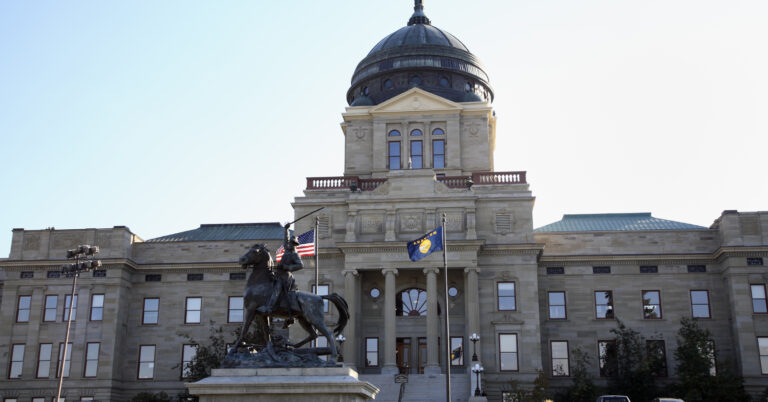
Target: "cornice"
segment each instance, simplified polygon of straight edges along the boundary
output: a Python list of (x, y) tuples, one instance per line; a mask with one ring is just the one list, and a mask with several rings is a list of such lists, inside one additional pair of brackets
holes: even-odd
[[(47, 270), (51, 268), (57, 268), (65, 264), (71, 263), (71, 260), (11, 260), (0, 262), (0, 268), (6, 271), (13, 272), (18, 272), (26, 270), (31, 270), (40, 269)], [(123, 265), (133, 269), (134, 269), (138, 266), (133, 260), (127, 259), (99, 259), (102, 263), (102, 267), (117, 266)]]
[[(386, 253), (407, 253), (406, 241), (393, 241), (391, 242), (371, 242), (337, 243), (337, 245), (344, 254), (363, 254)], [(476, 252), (480, 250), (484, 243), (484, 240), (449, 240), (446, 246), (449, 252), (460, 252), (471, 251)]]
[(480, 252), (480, 255), (486, 256), (495, 255), (537, 255), (541, 254), (544, 248), (544, 244), (538, 243), (531, 243), (527, 244), (497, 244), (485, 245)]
[(725, 258), (734, 257), (762, 257), (768, 255), (768, 246), (764, 246), (731, 246), (721, 247), (713, 253), (713, 259), (720, 261)]
[(539, 266), (566, 265), (575, 265), (587, 263), (591, 265), (663, 265), (690, 264), (711, 264), (715, 262), (710, 253), (702, 253), (700, 254), (648, 254), (626, 255), (575, 255), (553, 256), (542, 256), (539, 261)]

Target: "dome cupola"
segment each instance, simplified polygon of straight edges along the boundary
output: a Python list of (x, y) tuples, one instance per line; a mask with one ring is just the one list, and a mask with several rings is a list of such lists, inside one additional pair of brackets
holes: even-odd
[(424, 12), (423, 0), (415, 0), (414, 11), (406, 26), (401, 28), (379, 41), (358, 65), (353, 75), (350, 88), (347, 93), (347, 101), (352, 106), (365, 106), (376, 105), (412, 88), (417, 87), (455, 102), (492, 101), (494, 95), (489, 83), (489, 79), (480, 62), (459, 39), (449, 33), (434, 26)]

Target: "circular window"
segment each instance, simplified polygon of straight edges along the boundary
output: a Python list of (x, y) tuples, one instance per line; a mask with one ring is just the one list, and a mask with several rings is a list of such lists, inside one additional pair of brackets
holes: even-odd
[(386, 89), (392, 89), (394, 86), (391, 80), (390, 79), (386, 79), (383, 84), (383, 87)]
[(445, 77), (441, 77), (439, 81), (440, 86), (445, 87), (450, 87), (450, 81)]
[(377, 299), (380, 295), (380, 290), (377, 288), (372, 288), (370, 291), (370, 295), (373, 299)]
[(416, 76), (412, 76), (410, 82), (414, 85), (420, 85), (422, 81), (420, 77)]
[(471, 83), (467, 82), (466, 84), (465, 82), (465, 91), (467, 92), (471, 92), (473, 87)]
[(370, 95), (369, 94), (369, 89), (368, 87), (364, 87), (362, 90), (362, 94), (366, 96)]
[(458, 293), (458, 289), (454, 286), (451, 286), (448, 290), (448, 295), (451, 297), (456, 297)]

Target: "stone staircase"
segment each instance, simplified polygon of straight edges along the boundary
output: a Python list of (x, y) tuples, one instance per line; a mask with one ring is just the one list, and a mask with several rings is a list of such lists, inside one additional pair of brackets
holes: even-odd
[[(402, 402), (445, 402), (445, 374), (412, 374), (408, 376), (408, 384), (406, 382)], [(377, 386), (380, 390), (375, 399), (376, 402), (398, 402), (398, 398), (400, 393), (400, 384), (394, 383), (394, 375), (370, 374), (364, 375), (360, 374), (358, 379), (369, 382)], [(469, 374), (451, 374), (452, 402), (467, 402), (470, 395), (469, 389), (470, 385)]]

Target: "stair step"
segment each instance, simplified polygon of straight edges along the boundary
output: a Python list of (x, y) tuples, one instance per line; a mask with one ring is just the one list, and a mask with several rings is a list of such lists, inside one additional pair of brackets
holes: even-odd
[[(441, 402), (445, 401), (445, 374), (413, 374), (408, 376), (408, 382), (405, 386), (402, 402)], [(381, 391), (376, 396), (375, 401), (380, 402), (397, 402), (400, 391), (400, 384), (394, 383), (394, 375), (367, 374), (359, 376), (360, 380), (366, 381), (371, 383), (378, 387)], [(452, 402), (466, 402), (470, 395), (469, 389), (470, 385), (470, 381), (467, 374), (451, 374)]]

